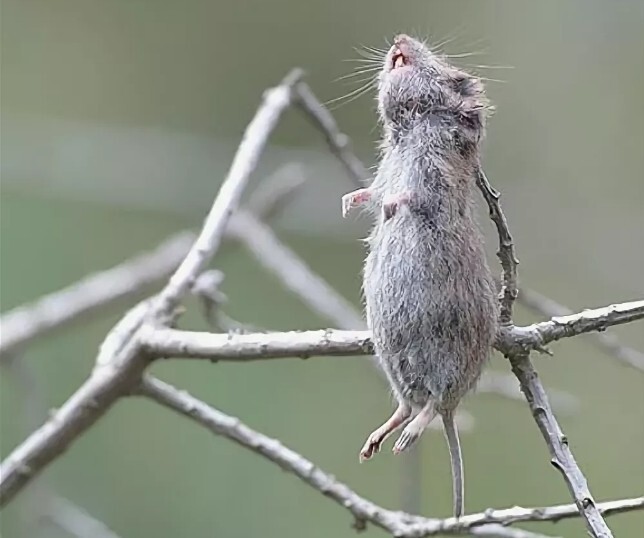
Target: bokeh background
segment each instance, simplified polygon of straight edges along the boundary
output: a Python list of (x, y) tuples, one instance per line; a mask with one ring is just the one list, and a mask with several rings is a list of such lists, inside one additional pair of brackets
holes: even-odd
[[(294, 0), (173, 0), (3, 0), (2, 5), (2, 82), (1, 311), (70, 284), (91, 271), (107, 268), (187, 227), (198, 228), (266, 87), (277, 83), (292, 66), (303, 67), (314, 90), (322, 100), (334, 99), (360, 86), (338, 78), (354, 70), (358, 46), (385, 47), (385, 39), (401, 31), (427, 37), (450, 54), (474, 53), (454, 60), (485, 75), (497, 111), (490, 124), (484, 159), (489, 178), (504, 192), (504, 206), (518, 246), (522, 282), (577, 310), (636, 298), (644, 295), (644, 4), (641, 0), (455, 1), (393, 1), (305, 2)], [(125, 537), (223, 536), (240, 537), (355, 536), (348, 513), (270, 463), (144, 400), (122, 401), (45, 472), (44, 479)], [(358, 465), (357, 452), (367, 434), (391, 411), (391, 401), (382, 379), (367, 359), (321, 358), (240, 365), (182, 361), (155, 365), (154, 372), (297, 450), (368, 497), (396, 509), (404, 497), (404, 462), (387, 451), (367, 465)], [(582, 403), (576, 413), (560, 416), (573, 450), (598, 500), (641, 495), (644, 487), (644, 376), (597, 350), (587, 338), (556, 343), (555, 358), (534, 357), (546, 386), (568, 391)], [(309, 123), (292, 110), (275, 133), (253, 180), (256, 184), (288, 162), (300, 163), (308, 183), (274, 225), (280, 236), (358, 307), (364, 219), (340, 219), (339, 196), (353, 187)], [(473, 431), (463, 434), (469, 512), (497, 506), (569, 503), (567, 488), (556, 471), (525, 404), (477, 394), (463, 404), (475, 419)], [(212, 263), (224, 273), (228, 315), (270, 329), (318, 328), (328, 325), (287, 292), (242, 249), (227, 244)], [(21, 357), (34, 369), (50, 406), (59, 406), (88, 375), (99, 342), (123, 311), (118, 309), (33, 345)], [(449, 516), (451, 497), (448, 457), (442, 434), (428, 431), (421, 447), (421, 512), (434, 516)], [(372, 93), (333, 110), (343, 130), (352, 137), (356, 151), (370, 165), (375, 163), (376, 128)], [(25, 436), (24, 411), (30, 400), (4, 371), (0, 373), (1, 447), (3, 458)], [(29, 522), (34, 507), (29, 488), (2, 512), (2, 537), (66, 537), (54, 527)], [(644, 515), (618, 515), (609, 522), (617, 537), (644, 536)], [(530, 527), (570, 538), (586, 534), (578, 520)], [(644, 350), (642, 322), (614, 330), (628, 344)], [(181, 326), (206, 328), (194, 304)], [(491, 225), (486, 222), (491, 263), (496, 242)], [(490, 367), (505, 372), (509, 366), (497, 355)], [(518, 320), (525, 323), (539, 318), (519, 308)]]

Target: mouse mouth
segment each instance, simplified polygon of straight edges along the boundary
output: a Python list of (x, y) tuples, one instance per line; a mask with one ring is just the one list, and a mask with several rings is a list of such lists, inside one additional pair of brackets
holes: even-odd
[(409, 64), (409, 60), (407, 56), (403, 54), (403, 53), (398, 47), (392, 52), (391, 63), (391, 69), (393, 70), (401, 68)]

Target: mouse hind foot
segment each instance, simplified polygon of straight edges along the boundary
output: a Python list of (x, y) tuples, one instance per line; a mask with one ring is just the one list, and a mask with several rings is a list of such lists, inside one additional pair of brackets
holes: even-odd
[(427, 427), (438, 414), (435, 403), (430, 400), (421, 410), (414, 419), (409, 422), (394, 445), (393, 449), (393, 453), (397, 455), (406, 450), (417, 441)]
[(363, 446), (360, 452), (360, 462), (365, 461), (370, 459), (375, 454), (379, 452), (382, 444), (390, 435), (405, 424), (410, 418), (412, 411), (408, 405), (404, 404), (400, 404), (390, 418), (378, 428), (372, 432)]

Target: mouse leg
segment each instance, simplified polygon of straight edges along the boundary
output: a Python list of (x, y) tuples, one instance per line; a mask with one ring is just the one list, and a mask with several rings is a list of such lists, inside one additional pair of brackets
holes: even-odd
[(397, 408), (389, 419), (381, 426), (371, 433), (360, 452), (360, 461), (369, 460), (374, 454), (379, 452), (382, 443), (395, 431), (407, 422), (412, 412), (411, 407), (401, 402)]
[(399, 454), (409, 448), (422, 434), (425, 429), (438, 414), (435, 403), (431, 400), (421, 410), (416, 416), (404, 429), (402, 433), (394, 445), (393, 450), (394, 454)]
[(371, 200), (372, 195), (371, 191), (367, 188), (363, 188), (351, 192), (346, 194), (342, 196), (342, 216), (345, 218), (352, 208), (357, 207)]
[(409, 203), (411, 197), (407, 194), (392, 194), (387, 196), (383, 199), (382, 208), (383, 216), (385, 222), (389, 220), (395, 216), (401, 206)]

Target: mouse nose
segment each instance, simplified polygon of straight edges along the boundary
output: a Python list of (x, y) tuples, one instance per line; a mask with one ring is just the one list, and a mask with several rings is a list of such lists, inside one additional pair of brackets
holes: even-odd
[(410, 39), (408, 35), (404, 34), (399, 34), (394, 37), (394, 43), (395, 45), (399, 45), (409, 41)]
[(410, 56), (412, 52), (413, 48), (413, 40), (408, 35), (404, 34), (397, 34), (394, 39), (394, 46), (393, 44), (394, 55), (399, 54), (406, 58)]

